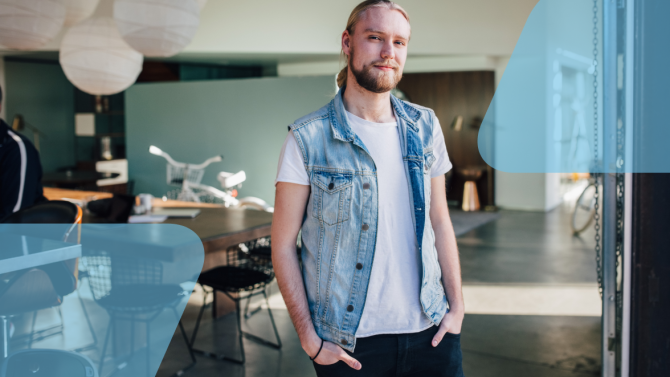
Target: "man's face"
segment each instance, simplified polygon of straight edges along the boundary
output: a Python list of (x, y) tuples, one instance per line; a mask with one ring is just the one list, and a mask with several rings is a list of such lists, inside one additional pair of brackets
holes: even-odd
[(346, 31), (343, 40), (343, 50), (349, 57), (349, 68), (360, 86), (369, 91), (376, 93), (383, 93), (392, 90), (402, 78), (402, 74), (407, 54), (407, 45), (410, 34), (410, 25), (400, 12), (383, 8), (371, 8), (365, 12), (363, 16), (355, 26), (353, 35), (349, 35)]

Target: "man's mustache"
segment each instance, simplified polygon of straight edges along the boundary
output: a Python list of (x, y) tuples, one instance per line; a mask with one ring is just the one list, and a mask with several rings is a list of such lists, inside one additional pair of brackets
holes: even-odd
[(370, 65), (379, 67), (380, 66), (385, 66), (393, 68), (395, 70), (399, 69), (399, 65), (396, 63), (392, 61), (382, 61), (378, 62), (374, 62)]

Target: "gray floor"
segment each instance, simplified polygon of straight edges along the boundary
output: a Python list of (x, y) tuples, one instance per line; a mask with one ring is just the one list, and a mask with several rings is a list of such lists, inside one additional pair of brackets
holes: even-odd
[(457, 208), (452, 208), (450, 211), (451, 220), (456, 236), (460, 236), (487, 223), (497, 219), (501, 216), (499, 212), (486, 212), (484, 211), (468, 212), (463, 211)]
[[(500, 218), (459, 237), (464, 284), (576, 284), (594, 284), (596, 279), (592, 232), (577, 238), (570, 236), (568, 208), (560, 207), (549, 213), (502, 211)], [(570, 317), (552, 316), (467, 314), (464, 322), (462, 344), (465, 375), (469, 377), (482, 377), (531, 376), (535, 377), (598, 376), (600, 367), (600, 319), (596, 317)], [(198, 357), (198, 364), (184, 376), (233, 376), (237, 377), (286, 376), (295, 377), (315, 375), (308, 357), (303, 353), (287, 312), (283, 310), (273, 310), (284, 346), (280, 352), (245, 339), (247, 363), (243, 366)], [(214, 322), (206, 314), (197, 346), (232, 354), (237, 353), (234, 316), (230, 315)], [(174, 336), (157, 376), (169, 376), (189, 361), (181, 337)], [(259, 335), (271, 338), (272, 334), (267, 315), (263, 311), (244, 323), (245, 328)], [(184, 321), (190, 332), (199, 308), (189, 305), (184, 314)]]

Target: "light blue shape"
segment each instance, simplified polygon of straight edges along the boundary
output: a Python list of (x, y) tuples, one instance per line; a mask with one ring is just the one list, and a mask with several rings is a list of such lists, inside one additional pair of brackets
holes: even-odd
[[(526, 23), (484, 119), (479, 135), (478, 144), (481, 155), (487, 163), (496, 169), (508, 172), (591, 172), (595, 164), (593, 101), (594, 60), (593, 49), (593, 2), (581, 0), (540, 0), (532, 12)], [(599, 143), (598, 160), (602, 160), (602, 116), (599, 116), (598, 131)], [(602, 98), (600, 78), (598, 73), (598, 99)], [(599, 28), (598, 39), (602, 35)]]
[[(670, 31), (670, 1), (643, 2), (634, 9), (626, 9), (633, 3), (629, 1), (609, 2), (597, 1), (597, 25), (593, 21), (593, 2), (582, 0), (540, 0), (527, 21), (482, 124), (478, 140), (480, 153), (486, 162), (496, 169), (508, 172), (566, 173), (581, 172), (603, 172), (670, 173), (670, 128), (667, 124), (670, 53), (667, 42)], [(610, 7), (607, 38), (614, 48), (618, 37), (620, 45), (603, 57), (603, 6)], [(597, 33), (597, 48), (598, 56), (594, 56), (594, 26)], [(616, 16), (617, 12), (631, 16), (632, 20)], [(610, 94), (603, 102), (603, 90)], [(599, 64), (592, 63), (595, 57)], [(594, 104), (598, 110), (594, 115)]]
[[(177, 341), (183, 341), (182, 334), (175, 331), (202, 268), (204, 260), (204, 250), (200, 238), (188, 228), (172, 224), (85, 224), (75, 228), (66, 241), (61, 240), (71, 225), (55, 224), (0, 224), (0, 318), (8, 331), (7, 359), (0, 353), (0, 375), (26, 375), (48, 370), (48, 376), (89, 377), (106, 376), (115, 371), (118, 376), (154, 376), (174, 334)], [(184, 356), (184, 368), (189, 362), (189, 354)], [(114, 343), (118, 349), (111, 350)]]

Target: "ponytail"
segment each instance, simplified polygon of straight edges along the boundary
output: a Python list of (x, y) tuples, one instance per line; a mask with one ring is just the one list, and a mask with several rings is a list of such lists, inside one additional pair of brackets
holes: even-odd
[(338, 87), (341, 88), (346, 85), (347, 81), (348, 70), (348, 66), (347, 64), (338, 74), (336, 80)]

